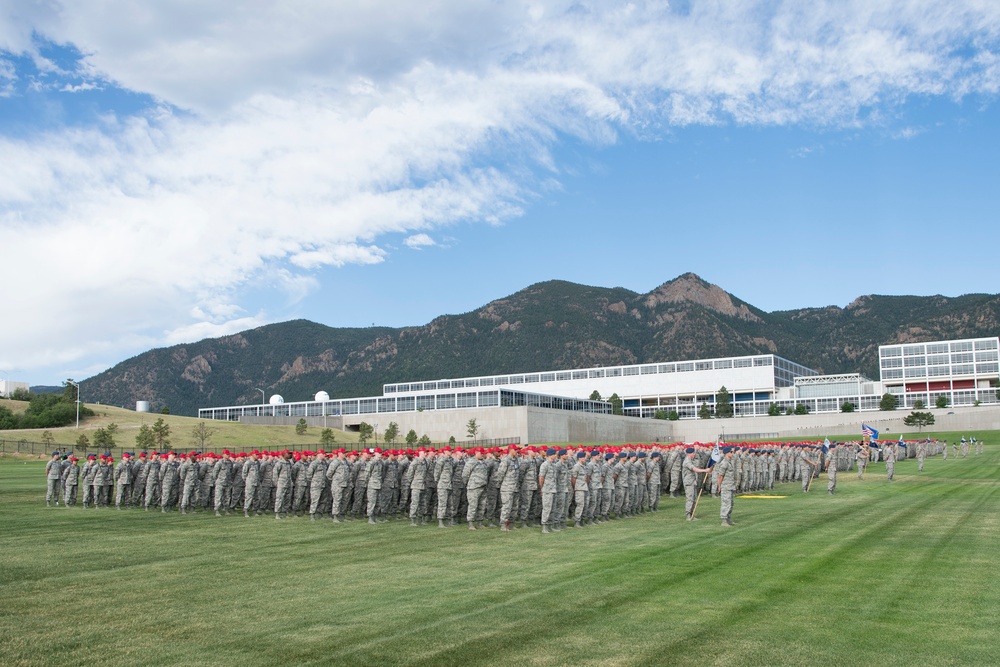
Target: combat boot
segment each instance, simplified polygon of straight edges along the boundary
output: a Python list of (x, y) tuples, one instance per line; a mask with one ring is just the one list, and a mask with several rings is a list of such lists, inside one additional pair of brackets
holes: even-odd
[(368, 524), (373, 525), (377, 524), (373, 517), (369, 517), (368, 522)]
[(474, 531), (477, 530), (475, 523), (476, 522), (470, 521), (468, 523), (469, 527), (469, 531), (470, 530)]
[(447, 526), (450, 527), (454, 527), (456, 524), (454, 518), (450, 518), (448, 521)]
[(552, 532), (548, 524), (542, 524), (542, 533), (544, 534), (548, 534)]
[(410, 525), (410, 526), (415, 527), (419, 526), (415, 519), (411, 518)]
[(310, 520), (312, 521), (317, 521), (315, 513), (310, 513)]
[(443, 528), (447, 527), (443, 519), (439, 519), (438, 522), (438, 526), (439, 528)]
[(581, 521), (577, 520), (575, 523), (574, 527), (577, 528), (582, 528), (583, 526)]
[(343, 523), (344, 521), (341, 515), (335, 515), (333, 518), (333, 522), (336, 523)]

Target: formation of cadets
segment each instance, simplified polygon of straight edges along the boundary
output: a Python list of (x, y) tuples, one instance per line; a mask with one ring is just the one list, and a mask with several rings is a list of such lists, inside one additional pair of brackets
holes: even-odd
[[(245, 518), (272, 513), (276, 519), (308, 515), (313, 520), (328, 517), (337, 523), (367, 518), (369, 524), (409, 518), (410, 527), (433, 523), (446, 528), (464, 520), (471, 530), (497, 526), (505, 530), (541, 525), (543, 534), (562, 530), (571, 520), (576, 528), (658, 511), (661, 495), (685, 496), (685, 518), (694, 521), (697, 501), (703, 492), (722, 497), (722, 525), (731, 525), (732, 495), (773, 489), (776, 484), (800, 481), (805, 492), (823, 469), (829, 474), (828, 493), (835, 493), (837, 471), (857, 467), (860, 478), (871, 461), (885, 460), (890, 481), (895, 460), (908, 455), (905, 442), (872, 445), (865, 443), (837, 443), (821, 446), (810, 443), (753, 443), (738, 445), (639, 445), (551, 448), (511, 445), (504, 448), (376, 449), (304, 452), (196, 453), (125, 453), (117, 464), (109, 455), (89, 455), (81, 467), (77, 457), (54, 452), (46, 467), (48, 504), (75, 506), (79, 500), (84, 508), (103, 507), (157, 509), (164, 513), (178, 509), (183, 514), (214, 511), (216, 516), (242, 512)], [(922, 472), (924, 457), (947, 452), (947, 442), (918, 441), (914, 452)], [(983, 445), (972, 440), (978, 454)]]

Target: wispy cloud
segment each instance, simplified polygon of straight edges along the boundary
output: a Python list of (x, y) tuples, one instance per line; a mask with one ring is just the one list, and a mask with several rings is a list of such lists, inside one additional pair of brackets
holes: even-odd
[[(384, 262), (386, 235), (403, 234), (410, 249), (435, 245), (430, 232), (458, 222), (499, 223), (519, 215), (538, 190), (557, 190), (560, 166), (550, 150), (563, 135), (596, 144), (614, 143), (621, 133), (657, 138), (674, 126), (700, 124), (852, 126), (879, 121), (880, 113), (916, 95), (954, 98), (1000, 91), (1000, 3), (889, 1), (698, 2), (682, 14), (659, 2), (591, 6), (574, 2), (364, 3), (263, 3), (240, 13), (223, 4), (179, 2), (136, 3), (108, 1), (83, 5), (49, 3), (24, 6), (0, 27), (0, 51), (31, 56), (46, 72), (74, 77), (61, 90), (115, 89), (147, 94), (160, 103), (138, 115), (111, 115), (89, 128), (51, 128), (32, 137), (0, 138), (0, 246), (6, 271), (33, 275), (32, 290), (13, 293), (7, 307), (24, 321), (0, 333), (0, 366), (27, 348), (33, 364), (72, 360), (115, 345), (161, 344), (267, 321), (266, 312), (247, 318), (234, 294), (262, 272), (283, 271), (276, 284), (294, 301), (319, 286), (311, 273), (322, 267)], [(75, 72), (42, 53), (38, 37), (77, 49)], [(18, 76), (8, 61), (0, 60), (0, 86)], [(503, 168), (490, 160), (501, 153)]]

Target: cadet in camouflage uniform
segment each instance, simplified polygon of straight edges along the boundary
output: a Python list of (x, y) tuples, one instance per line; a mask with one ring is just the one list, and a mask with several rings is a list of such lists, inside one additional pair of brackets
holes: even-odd
[(587, 461), (587, 465), (589, 478), (590, 497), (588, 501), (587, 524), (593, 524), (601, 521), (601, 505), (603, 494), (603, 452), (596, 449), (590, 451)]
[(47, 483), (46, 498), (46, 506), (51, 506), (53, 500), (58, 507), (62, 488), (62, 468), (61, 453), (58, 451), (53, 451), (51, 459), (46, 463), (45, 470)]
[(368, 524), (376, 524), (376, 514), (378, 510), (378, 502), (383, 480), (384, 462), (382, 458), (380, 450), (376, 449), (368, 463), (365, 474), (366, 475), (365, 482), (367, 497), (367, 508)]
[(722, 526), (733, 526), (731, 518), (736, 487), (735, 478), (735, 468), (732, 447), (723, 447), (724, 456), (717, 464), (715, 474), (718, 478), (721, 500), (720, 515)]
[(76, 506), (77, 492), (81, 471), (77, 457), (69, 457), (70, 466), (62, 468), (61, 479), (64, 492), (64, 506)]
[(622, 518), (625, 509), (625, 505), (627, 501), (628, 489), (628, 473), (626, 467), (626, 456), (624, 452), (619, 452), (611, 461), (611, 472), (614, 483), (614, 496), (611, 511), (616, 519)]
[(185, 515), (189, 510), (194, 511), (200, 485), (199, 472), (199, 464), (192, 452), (181, 464), (179, 470), (181, 490), (180, 512)]
[(856, 462), (858, 470), (858, 480), (862, 479), (866, 468), (870, 459), (870, 454), (868, 450), (868, 446), (863, 442), (858, 444), (856, 454)]
[(295, 456), (295, 461), (292, 465), (293, 495), (291, 506), (291, 510), (295, 516), (300, 516), (306, 510), (306, 498), (309, 487), (309, 481), (307, 477), (307, 473), (310, 462), (310, 457), (308, 452), (301, 454), (297, 453)]
[(242, 467), (244, 462), (245, 454), (241, 452), (237, 454), (233, 457), (233, 467), (227, 508), (234, 512), (240, 511), (243, 507), (244, 483), (242, 472)]
[(261, 514), (258, 502), (258, 493), (260, 481), (261, 467), (258, 451), (254, 450), (242, 467), (242, 474), (244, 486), (244, 501), (243, 508), (245, 517), (249, 518), (251, 510), (256, 510), (257, 515)]
[(401, 453), (398, 461), (400, 486), (399, 491), (399, 505), (398, 509), (400, 518), (404, 518), (409, 516), (409, 507), (411, 491), (410, 484), (409, 468), (412, 463), (411, 456), (415, 456), (413, 450), (407, 450), (405, 455)]
[(417, 526), (425, 522), (425, 510), (427, 498), (425, 492), (429, 476), (429, 467), (426, 450), (420, 448), (415, 459), (409, 464), (406, 474), (406, 482), (410, 490), (409, 508), (410, 526)]
[(348, 517), (348, 513), (353, 478), (359, 465), (356, 463), (358, 455), (354, 452), (347, 456), (344, 451), (339, 451), (336, 459), (331, 462), (327, 469), (326, 476), (330, 482), (331, 498), (331, 511), (334, 522), (341, 523)]
[(276, 519), (286, 519), (290, 507), (293, 484), (291, 464), (292, 453), (285, 450), (274, 463), (271, 474), (274, 485), (274, 511)]
[(887, 482), (893, 481), (894, 471), (894, 467), (897, 456), (896, 450), (894, 444), (886, 444), (883, 448), (883, 455), (886, 465)]
[(115, 466), (113, 475), (116, 485), (116, 493), (115, 502), (117, 510), (121, 510), (123, 501), (127, 509), (130, 505), (133, 479), (132, 474), (131, 455), (127, 453), (123, 453), (122, 460)]
[(361, 451), (360, 459), (356, 463), (352, 463), (353, 506), (351, 514), (355, 518), (360, 518), (364, 515), (367, 508), (367, 500), (366, 496), (367, 482), (367, 470), (371, 457), (371, 452), (367, 449)]
[(811, 485), (811, 481), (814, 471), (818, 468), (819, 462), (810, 458), (805, 449), (801, 449), (798, 459), (803, 492), (808, 492)]
[(156, 507), (160, 501), (160, 472), (162, 465), (159, 454), (154, 451), (146, 465), (145, 511), (148, 511), (151, 506)]
[(829, 495), (834, 495), (837, 483), (838, 457), (839, 447), (835, 442), (828, 450), (827, 456), (828, 492)]
[(674, 447), (671, 451), (672, 459), (670, 463), (670, 493), (671, 497), (680, 497), (680, 489), (683, 482), (683, 463), (685, 456), (685, 451), (678, 447)]
[(215, 516), (221, 516), (220, 511), (229, 514), (229, 505), (227, 496), (230, 493), (234, 466), (232, 461), (231, 454), (228, 450), (224, 450), (221, 458), (217, 461), (213, 467), (212, 474), (214, 489), (214, 498)]
[(470, 530), (477, 530), (476, 522), (479, 522), (481, 528), (485, 513), (486, 489), (489, 479), (489, 466), (485, 459), (485, 453), (483, 448), (476, 448), (472, 458), (467, 459), (462, 472), (463, 482), (466, 489), (468, 507), (466, 517)]
[(556, 484), (556, 494), (554, 501), (550, 528), (558, 531), (563, 528), (568, 507), (567, 498), (570, 492), (569, 475), (569, 470), (566, 464), (568, 453), (566, 449), (559, 449), (553, 467)]
[(437, 491), (438, 495), (437, 504), (437, 515), (439, 528), (446, 527), (445, 520), (449, 518), (449, 498), (452, 491), (452, 478), (454, 470), (454, 459), (445, 451), (440, 452), (435, 462), (434, 471), (435, 478), (437, 482)]
[[(697, 520), (693, 515), (694, 506), (697, 500), (697, 490), (698, 484), (697, 473), (709, 473), (709, 468), (700, 468), (696, 466), (695, 461), (696, 451), (694, 447), (689, 447), (685, 449), (685, 457), (682, 464), (682, 474), (686, 498), (685, 509), (686, 518), (688, 521)], [(735, 469), (733, 483), (735, 486)]]
[(110, 489), (113, 479), (113, 470), (106, 457), (102, 455), (98, 459), (97, 469), (94, 480), (95, 492), (95, 506), (108, 507), (110, 500)]
[(522, 527), (531, 527), (534, 514), (535, 505), (540, 503), (538, 480), (539, 465), (533, 449), (528, 449), (525, 456), (521, 457), (521, 467), (522, 465), (519, 512)]
[(145, 505), (145, 494), (147, 478), (147, 452), (141, 451), (136, 459), (132, 461), (133, 471), (133, 490), (131, 502), (133, 506), (138, 507)]
[(499, 500), (499, 483), (496, 478), (496, 474), (499, 464), (499, 459), (500, 455), (499, 451), (494, 451), (485, 458), (488, 470), (488, 480), (486, 489), (485, 516), (487, 523), (487, 527), (493, 527), (498, 518), (499, 510), (498, 502)]
[(265, 452), (261, 459), (259, 473), (258, 500), (258, 509), (265, 514), (270, 511), (274, 506), (275, 501), (273, 472), (279, 458), (269, 453)]
[(159, 468), (160, 499), (161, 513), (171, 512), (176, 505), (178, 493), (179, 472), (180, 464), (176, 460), (174, 452), (167, 453), (167, 460)]
[(576, 462), (570, 473), (570, 482), (574, 495), (575, 504), (574, 523), (574, 528), (581, 528), (589, 508), (590, 492), (590, 476), (586, 461), (587, 453), (579, 450), (576, 454)]
[(198, 475), (199, 483), (197, 492), (198, 500), (198, 506), (205, 510), (214, 505), (214, 486), (212, 473), (214, 462), (211, 454), (206, 454), (198, 457)]
[(660, 498), (661, 480), (661, 453), (653, 450), (647, 463), (647, 489), (648, 507), (651, 512), (657, 512)]
[(539, 467), (538, 476), (538, 485), (541, 492), (542, 513), (541, 517), (542, 533), (547, 534), (551, 532), (550, 524), (553, 520), (553, 514), (556, 501), (558, 472), (556, 468), (556, 463), (557, 450), (549, 447), (546, 451), (546, 458)]
[[(493, 478), (498, 487), (500, 510), (500, 528), (507, 531), (517, 516), (517, 507), (516, 503), (520, 498), (520, 488), (521, 482), (519, 478), (521, 460), (518, 455), (516, 445), (510, 445), (505, 456), (500, 461)], [(514, 528), (518, 527), (515, 523)]]
[(317, 520), (317, 514), (321, 515), (320, 504), (324, 494), (328, 495), (329, 484), (326, 475), (329, 468), (325, 453), (321, 448), (310, 463), (306, 473), (306, 480), (309, 485), (309, 497), (310, 501), (308, 511), (312, 521)]
[(452, 519), (449, 525), (455, 525), (455, 521), (465, 514), (467, 510), (467, 501), (465, 485), (462, 474), (467, 458), (464, 451), (456, 448), (451, 455), (455, 461), (452, 479), (452, 492), (450, 498), (452, 505), (450, 509), (450, 515)]
[(384, 520), (394, 517), (398, 510), (399, 500), (399, 467), (396, 452), (390, 451), (383, 463), (383, 476), (379, 502), (379, 511)]

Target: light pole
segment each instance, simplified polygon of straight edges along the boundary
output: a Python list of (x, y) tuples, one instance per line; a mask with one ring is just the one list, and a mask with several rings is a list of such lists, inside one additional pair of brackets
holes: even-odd
[(80, 385), (72, 380), (67, 379), (67, 382), (77, 388), (76, 411), (76, 429), (79, 429), (79, 420), (80, 398), (81, 389), (80, 391)]

